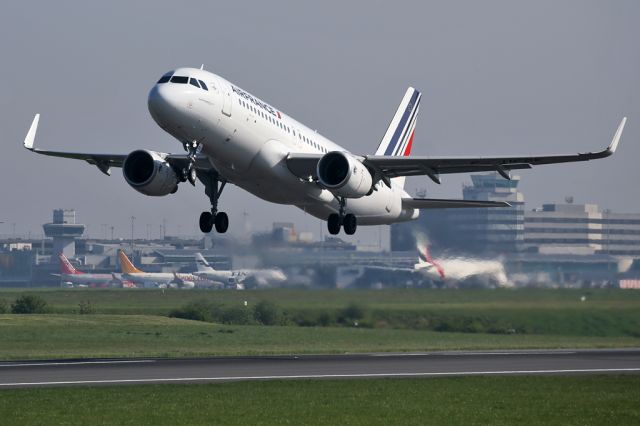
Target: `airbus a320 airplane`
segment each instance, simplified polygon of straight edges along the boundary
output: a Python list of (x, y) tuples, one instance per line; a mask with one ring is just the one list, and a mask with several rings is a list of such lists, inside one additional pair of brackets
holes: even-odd
[(39, 118), (36, 114), (24, 142), (25, 148), (40, 154), (84, 160), (109, 175), (111, 167), (122, 167), (125, 181), (140, 193), (151, 196), (162, 196), (175, 193), (180, 182), (201, 180), (211, 203), (211, 210), (201, 213), (199, 222), (202, 232), (210, 232), (214, 226), (222, 234), (228, 229), (228, 215), (218, 210), (219, 199), (227, 183), (232, 183), (269, 202), (293, 205), (327, 222), (330, 234), (338, 234), (343, 227), (346, 234), (354, 234), (358, 225), (392, 224), (417, 218), (421, 209), (471, 207), (493, 207), (510, 206), (505, 202), (413, 198), (403, 189), (406, 176), (425, 175), (439, 185), (441, 174), (496, 171), (509, 180), (511, 170), (530, 168), (535, 165), (592, 160), (609, 156), (616, 150), (626, 119), (622, 120), (610, 145), (600, 152), (556, 156), (439, 158), (410, 156), (421, 97), (420, 92), (412, 87), (407, 90), (393, 118), (374, 155), (354, 154), (221, 77), (200, 68), (179, 68), (162, 76), (148, 95), (148, 110), (157, 124), (181, 143), (187, 154), (170, 154), (147, 150), (136, 150), (127, 155), (60, 152), (33, 148)]

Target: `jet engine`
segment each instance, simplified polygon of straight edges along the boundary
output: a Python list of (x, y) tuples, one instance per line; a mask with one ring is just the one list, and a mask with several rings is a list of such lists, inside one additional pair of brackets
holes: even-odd
[(164, 196), (175, 192), (178, 187), (179, 179), (171, 165), (157, 152), (145, 150), (137, 150), (130, 153), (126, 158), (123, 165), (123, 174), (127, 183), (140, 193), (150, 196)]
[(348, 198), (360, 198), (371, 193), (373, 189), (373, 178), (371, 173), (363, 163), (353, 156), (344, 152), (334, 151), (326, 154), (317, 162), (317, 175), (320, 183), (336, 195)]

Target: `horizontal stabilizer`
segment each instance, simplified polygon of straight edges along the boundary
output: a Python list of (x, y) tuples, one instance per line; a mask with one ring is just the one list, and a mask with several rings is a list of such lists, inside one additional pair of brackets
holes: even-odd
[(418, 198), (402, 198), (402, 206), (407, 208), (424, 209), (455, 208), (472, 208), (495, 207), (510, 207), (510, 203), (504, 202), (487, 201), (467, 200), (435, 199)]

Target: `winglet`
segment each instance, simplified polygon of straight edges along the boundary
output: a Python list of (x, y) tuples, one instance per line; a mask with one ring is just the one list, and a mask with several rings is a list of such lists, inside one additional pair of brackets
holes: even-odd
[(624, 117), (621, 121), (610, 145), (608, 146), (606, 151), (610, 154), (609, 155), (613, 154), (616, 150), (620, 140), (626, 123), (627, 117)]
[(24, 142), (24, 146), (26, 149), (33, 150), (33, 146), (37, 129), (39, 121), (40, 115), (41, 114), (36, 114), (34, 118), (30, 128), (25, 138)]

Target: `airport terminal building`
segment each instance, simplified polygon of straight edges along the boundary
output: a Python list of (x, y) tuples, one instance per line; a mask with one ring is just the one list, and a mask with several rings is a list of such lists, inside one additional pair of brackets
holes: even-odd
[(640, 214), (615, 213), (607, 210), (601, 210), (597, 205), (589, 204), (546, 204), (539, 208), (525, 213), (525, 223), (524, 244), (526, 249), (533, 250), (540, 253), (555, 254), (606, 254), (616, 256), (640, 257)]
[(602, 209), (594, 204), (574, 204), (570, 196), (565, 203), (545, 204), (540, 208), (525, 210), (524, 195), (517, 190), (519, 177), (507, 181), (496, 173), (486, 175), (471, 175), (472, 184), (463, 187), (463, 195), (465, 199), (492, 201), (508, 201), (512, 207), (502, 208), (426, 210), (417, 221), (392, 226), (391, 234), (392, 250), (411, 250), (415, 248), (415, 236), (420, 233), (425, 233), (432, 248), (436, 251), (475, 255), (508, 255), (516, 253), (583, 255), (599, 254), (625, 257), (640, 258), (640, 213), (617, 213)]

